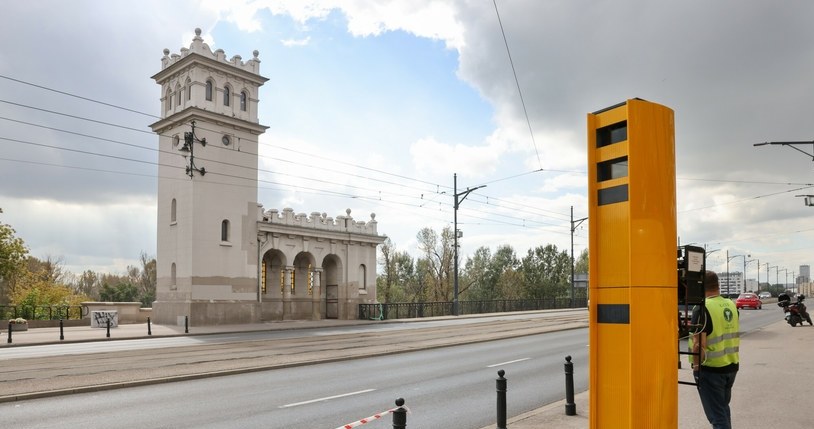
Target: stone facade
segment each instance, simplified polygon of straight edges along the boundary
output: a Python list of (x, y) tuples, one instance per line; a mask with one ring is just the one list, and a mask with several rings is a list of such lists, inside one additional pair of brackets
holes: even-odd
[(377, 233), (375, 215), (367, 222), (355, 221), (348, 211), (334, 220), (323, 214), (296, 214), (290, 209), (265, 211), (257, 202), (258, 162), (258, 138), (268, 128), (258, 123), (258, 89), (268, 80), (259, 74), (259, 52), (253, 51), (253, 58), (244, 62), (239, 55), (227, 60), (223, 50), (211, 51), (198, 30), (189, 48), (182, 48), (180, 54), (172, 54), (165, 48), (160, 72), (152, 77), (161, 87), (162, 118), (150, 126), (159, 136), (157, 247), (157, 296), (153, 306), (153, 321), (163, 324), (182, 324), (187, 316), (191, 325), (251, 323), (267, 320), (338, 318), (351, 319), (356, 317), (359, 303), (375, 302), (376, 247), (385, 239)]

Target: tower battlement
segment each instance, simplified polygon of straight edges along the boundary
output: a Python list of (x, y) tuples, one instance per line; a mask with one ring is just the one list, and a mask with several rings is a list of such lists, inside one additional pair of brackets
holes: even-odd
[(194, 53), (221, 63), (229, 64), (250, 73), (259, 74), (259, 66), (261, 61), (258, 59), (259, 51), (253, 50), (253, 58), (243, 62), (241, 55), (234, 55), (231, 59), (227, 60), (226, 55), (223, 49), (218, 49), (213, 52), (208, 44), (204, 43), (203, 38), (200, 36), (201, 32), (201, 28), (196, 28), (193, 40), (188, 48), (180, 48), (180, 54), (172, 53), (169, 49), (165, 48), (163, 52), (164, 56), (161, 61), (162, 65), (162, 70), (174, 64), (190, 54)]
[(351, 210), (347, 208), (345, 216), (339, 215), (335, 218), (328, 217), (326, 213), (312, 212), (309, 216), (305, 213), (296, 214), (292, 208), (284, 208), (281, 213), (277, 209), (273, 209), (263, 212), (261, 207), (262, 219), (263, 222), (271, 224), (284, 225), (338, 232), (350, 232), (360, 234), (373, 235), (377, 235), (377, 224), (375, 213), (371, 213), (369, 221), (356, 221), (351, 215)]

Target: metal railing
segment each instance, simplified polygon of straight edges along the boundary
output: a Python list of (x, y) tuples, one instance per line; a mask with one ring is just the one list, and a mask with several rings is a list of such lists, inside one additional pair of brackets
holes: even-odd
[[(572, 308), (582, 308), (587, 307), (587, 298), (575, 298), (572, 303), (571, 298), (553, 298), (551, 299), (516, 300), (468, 301), (459, 301), (459, 314), (479, 314), (503, 312), (529, 311), (549, 309)], [(373, 319), (377, 320), (447, 316), (453, 315), (453, 302), (422, 302), (417, 303), (393, 303), (359, 304), (359, 319), (364, 320)]]
[(41, 306), (19, 305), (0, 305), (0, 320), (16, 318), (23, 318), (29, 320), (58, 320), (62, 319), (67, 320), (76, 319), (80, 319), (89, 314), (89, 309), (85, 306), (80, 305), (62, 306)]

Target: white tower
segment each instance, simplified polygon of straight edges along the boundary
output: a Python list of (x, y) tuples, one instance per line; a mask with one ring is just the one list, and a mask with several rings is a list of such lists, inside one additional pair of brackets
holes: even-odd
[(182, 48), (179, 54), (172, 54), (165, 48), (162, 60), (162, 70), (152, 77), (161, 87), (161, 119), (150, 126), (159, 136), (157, 247), (157, 297), (152, 309), (155, 323), (182, 324), (188, 315), (190, 325), (255, 322), (260, 320), (257, 250), (257, 201), (258, 137), (268, 128), (258, 123), (258, 91), (268, 79), (259, 75), (258, 51), (253, 51), (253, 58), (245, 62), (237, 55), (227, 60), (223, 50), (212, 51), (200, 36), (201, 30), (196, 28), (193, 41), (188, 49)]

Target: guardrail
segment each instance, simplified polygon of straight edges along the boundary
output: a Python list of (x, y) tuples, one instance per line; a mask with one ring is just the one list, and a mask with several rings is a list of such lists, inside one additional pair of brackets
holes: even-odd
[(89, 314), (87, 307), (82, 305), (50, 306), (12, 305), (0, 305), (0, 320), (16, 318), (23, 318), (29, 320), (62, 320), (80, 319)]
[[(587, 298), (577, 298), (572, 301), (570, 298), (554, 298), (552, 299), (518, 300), (468, 301), (459, 301), (459, 314), (481, 314), (503, 312), (528, 311), (549, 309), (572, 308), (580, 308), (587, 307)], [(446, 316), (453, 315), (453, 302), (424, 302), (422, 303), (393, 303), (359, 304), (359, 320), (376, 320)]]

